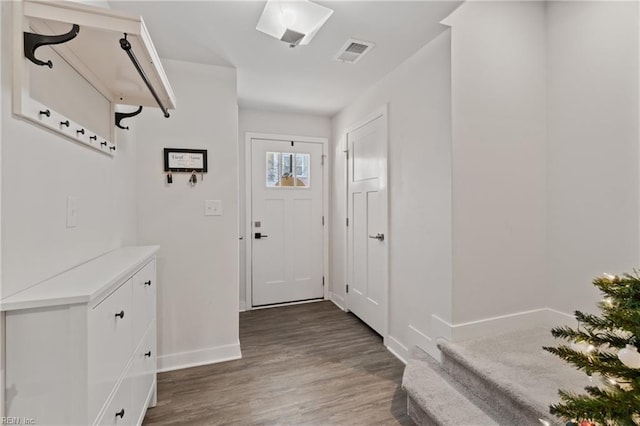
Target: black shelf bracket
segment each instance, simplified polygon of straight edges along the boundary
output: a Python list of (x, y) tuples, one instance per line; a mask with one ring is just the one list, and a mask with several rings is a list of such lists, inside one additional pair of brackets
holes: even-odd
[(124, 119), (133, 117), (141, 113), (144, 107), (140, 106), (139, 107), (136, 111), (128, 113), (116, 112), (115, 115), (115, 125), (119, 128), (125, 130), (129, 130), (129, 126), (125, 127), (121, 125), (121, 121)]
[(24, 32), (24, 53), (27, 58), (36, 65), (45, 66), (52, 68), (53, 64), (51, 60), (45, 61), (40, 60), (35, 57), (35, 50), (42, 46), (58, 44), (64, 43), (70, 41), (78, 35), (80, 28), (78, 24), (73, 24), (72, 29), (67, 33), (59, 35), (47, 36), (49, 35), (42, 35), (28, 32)]
[(144, 71), (134, 53), (132, 52), (130, 43), (127, 39), (127, 34), (125, 33), (123, 38), (119, 40), (121, 48), (126, 52), (130, 59), (136, 69), (151, 93), (159, 106), (163, 113), (165, 118), (171, 117), (167, 109), (163, 104)]

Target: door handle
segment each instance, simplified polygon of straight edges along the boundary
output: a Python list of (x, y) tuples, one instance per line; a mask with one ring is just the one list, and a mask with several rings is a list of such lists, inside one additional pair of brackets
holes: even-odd
[(259, 232), (257, 232), (254, 234), (254, 238), (257, 239), (268, 238), (268, 235), (265, 235)]
[(372, 236), (374, 235), (369, 235), (369, 238), (374, 239), (376, 239), (380, 241), (384, 241), (384, 234), (380, 233), (376, 234), (378, 235)]

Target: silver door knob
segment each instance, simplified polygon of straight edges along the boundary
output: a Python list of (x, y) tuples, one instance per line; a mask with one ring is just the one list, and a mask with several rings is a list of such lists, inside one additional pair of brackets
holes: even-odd
[(369, 238), (374, 239), (376, 239), (380, 241), (384, 241), (384, 234), (380, 233), (376, 234), (378, 235), (372, 236), (374, 235), (369, 235)]

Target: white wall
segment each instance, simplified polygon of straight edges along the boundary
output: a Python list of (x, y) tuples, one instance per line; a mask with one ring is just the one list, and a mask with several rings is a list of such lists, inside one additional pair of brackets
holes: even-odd
[(332, 297), (340, 304), (344, 304), (345, 268), (345, 240), (346, 196), (344, 142), (347, 129), (386, 103), (388, 107), (389, 129), (388, 150), (390, 275), (389, 346), (402, 356), (407, 356), (407, 348), (414, 344), (431, 345), (427, 338), (431, 336), (430, 318), (433, 313), (450, 320), (451, 313), (451, 151), (450, 34), (443, 26), (444, 32), (331, 119), (333, 127), (332, 148), (333, 162), (332, 187), (331, 278)]
[(453, 325), (540, 308), (547, 306), (546, 261), (546, 67), (545, 2), (468, 2), (447, 19), (452, 35), (453, 185)]
[(638, 141), (638, 90), (639, 18), (637, 2), (549, 2), (547, 8), (549, 161), (548, 172), (549, 197), (548, 253), (550, 292), (549, 306), (565, 312), (572, 312), (576, 309), (593, 310), (600, 296), (591, 282), (595, 276), (607, 272), (616, 273), (629, 272), (638, 267), (639, 254), (638, 167), (639, 162)]
[[(134, 169), (135, 165), (134, 132), (117, 134), (118, 156), (111, 158), (12, 116), (11, 102), (12, 90), (12, 2), (2, 1), (0, 5), (0, 74), (1, 88), (0, 111), (1, 188), (2, 245), (0, 297), (6, 297), (49, 277), (115, 248), (136, 243), (136, 233)], [(34, 91), (46, 98), (62, 85), (70, 90), (63, 95), (51, 100), (77, 120), (83, 121), (82, 117), (90, 116), (90, 124), (109, 123), (109, 112), (105, 115), (104, 103), (95, 102), (96, 92), (62, 62), (57, 61), (51, 74), (34, 69)], [(66, 198), (70, 194), (79, 198), (78, 227), (66, 229)], [(0, 401), (4, 401), (4, 324), (0, 320)], [(48, 84), (37, 86), (44, 80), (55, 81), (61, 85)], [(5, 408), (0, 403), (0, 416)]]
[(265, 133), (285, 135), (320, 137), (330, 138), (331, 132), (331, 122), (330, 117), (300, 114), (285, 113), (248, 109), (240, 109), (238, 122), (239, 128), (238, 142), (240, 171), (239, 191), (240, 219), (240, 235), (244, 237), (240, 244), (240, 309), (244, 310), (247, 305), (246, 299), (245, 246), (246, 237), (245, 228), (246, 219), (245, 204), (245, 133)]
[[(238, 335), (238, 152), (237, 148), (238, 122), (236, 79), (235, 69), (169, 60), (162, 61), (177, 98), (177, 108), (167, 120), (158, 110), (148, 109), (133, 123), (138, 129), (137, 153), (138, 223), (139, 244), (159, 244), (161, 248), (158, 257), (158, 348), (160, 369), (170, 369), (240, 357)], [(168, 185), (163, 170), (163, 151), (164, 147), (208, 149), (208, 172), (193, 188), (188, 182), (188, 174), (173, 173), (173, 184)], [(222, 200), (222, 216), (204, 216), (204, 203), (206, 199)]]
[[(5, 372), (6, 368), (5, 355), (6, 346), (5, 335), (5, 314), (3, 311), (0, 315), (0, 342), (2, 342), (0, 349), (0, 417), (5, 417), (5, 411), (4, 402), (5, 400)], [(2, 75), (4, 72), (4, 57), (1, 53), (5, 51), (3, 41), (6, 38), (2, 35), (4, 31), (0, 28), (0, 81), (2, 80)], [(2, 161), (2, 133), (0, 130), (0, 218), (1, 216), (1, 201)], [(2, 23), (2, 17), (5, 15), (3, 3), (0, 3), (0, 23)], [(0, 124), (2, 119), (3, 103), (0, 98)], [(2, 299), (2, 282), (1, 271), (0, 274), (0, 299)], [(2, 263), (2, 246), (0, 243), (0, 266)], [(0, 225), (0, 240), (1, 242), (2, 228)]]
[[(2, 296), (6, 297), (18, 291), (115, 248), (136, 243), (135, 173), (135, 132), (118, 132), (118, 154), (113, 158), (59, 136), (11, 115), (12, 74), (11, 37), (12, 23), (11, 14), (12, 2), (1, 2), (2, 10), (2, 106), (1, 110), (2, 172)], [(82, 78), (71, 72), (61, 76), (73, 87), (64, 100), (71, 111), (104, 111), (94, 103), (96, 92), (82, 85)], [(77, 196), (79, 204), (78, 227), (66, 228), (66, 198), (70, 195)], [(64, 68), (64, 64), (58, 62), (54, 67), (57, 73)], [(107, 123), (110, 116), (101, 116)]]

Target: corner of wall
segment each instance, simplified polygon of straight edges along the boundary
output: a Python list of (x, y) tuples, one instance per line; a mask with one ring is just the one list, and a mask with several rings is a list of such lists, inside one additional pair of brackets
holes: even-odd
[(164, 372), (205, 365), (235, 360), (242, 358), (240, 345), (239, 341), (234, 344), (218, 346), (191, 351), (158, 356), (158, 372)]
[(342, 310), (342, 311), (347, 312), (346, 304), (345, 298), (340, 295), (337, 294), (332, 291), (330, 293), (330, 299), (336, 306)]
[(404, 345), (398, 340), (392, 336), (388, 336), (386, 340), (385, 339), (385, 344), (388, 350), (397, 358), (406, 365), (410, 356), (410, 352), (408, 347)]

